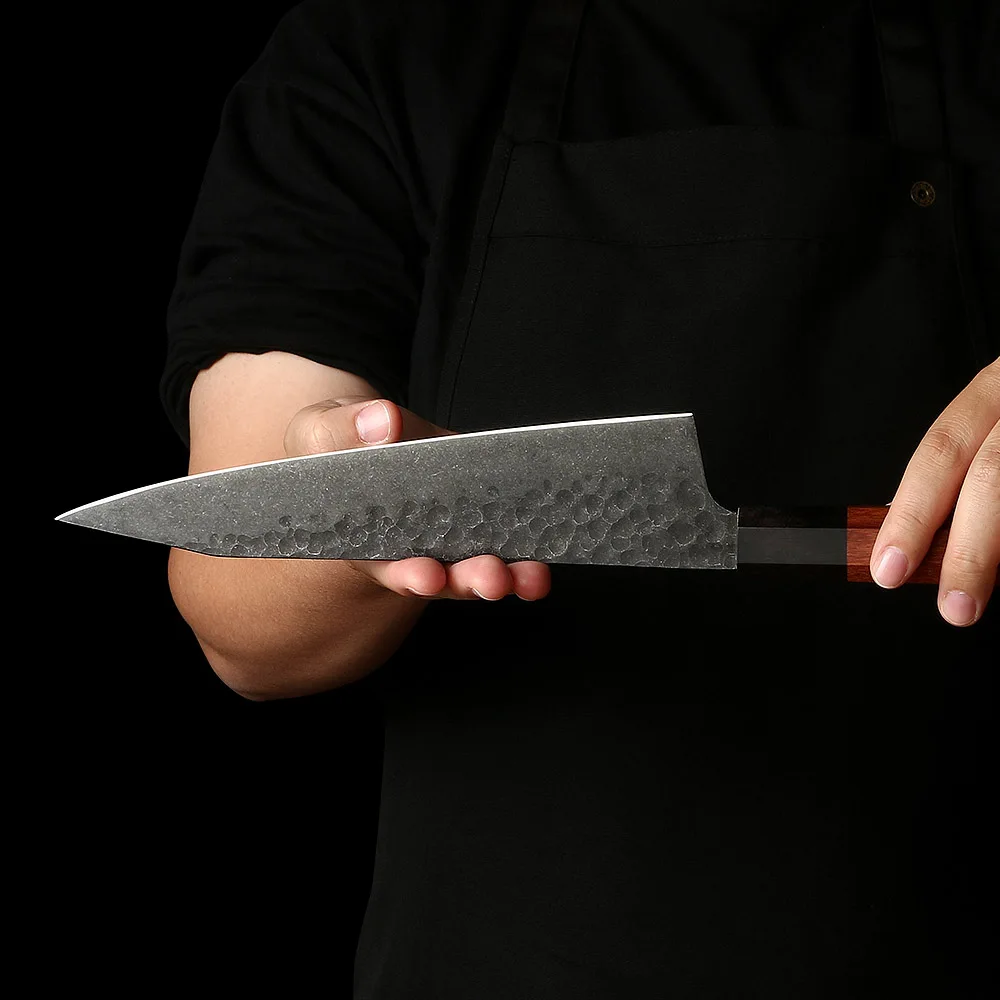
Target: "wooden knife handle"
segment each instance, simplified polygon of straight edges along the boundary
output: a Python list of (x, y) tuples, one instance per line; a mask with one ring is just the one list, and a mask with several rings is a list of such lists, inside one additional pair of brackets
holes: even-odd
[[(849, 507), (847, 511), (847, 579), (853, 582), (874, 582), (869, 569), (871, 554), (876, 537), (890, 507)], [(950, 517), (934, 536), (929, 550), (921, 563), (908, 579), (906, 583), (938, 583), (951, 522)]]

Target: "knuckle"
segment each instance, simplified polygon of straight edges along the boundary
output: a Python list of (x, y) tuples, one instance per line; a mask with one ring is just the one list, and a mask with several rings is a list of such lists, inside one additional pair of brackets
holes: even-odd
[(335, 450), (339, 447), (334, 429), (328, 421), (328, 416), (337, 411), (323, 410), (313, 414), (308, 423), (304, 438), (309, 454), (315, 454)]
[(313, 404), (298, 411), (292, 418), (287, 426), (284, 439), (286, 451), (291, 456), (298, 456), (315, 452), (316, 422), (322, 411), (320, 406)]
[(1000, 443), (991, 443), (983, 447), (970, 468), (968, 478), (971, 484), (988, 495), (992, 499), (1000, 498)]
[(302, 453), (302, 448), (300, 440), (302, 433), (302, 422), (300, 414), (296, 414), (289, 423), (286, 428), (283, 441), (285, 451), (288, 456), (295, 456)]
[(966, 449), (962, 437), (957, 430), (946, 425), (935, 425), (927, 433), (922, 443), (922, 449), (927, 462), (936, 468), (950, 469), (961, 463)]
[(894, 503), (891, 508), (891, 515), (896, 528), (907, 534), (918, 534), (932, 532), (936, 526), (932, 522), (929, 512), (916, 507), (901, 503)]
[(963, 579), (976, 578), (982, 575), (987, 570), (986, 555), (977, 546), (964, 542), (959, 542), (950, 546), (945, 559), (948, 572), (952, 575)]
[(1000, 357), (980, 370), (972, 382), (978, 397), (978, 404), (987, 412), (1000, 416)]

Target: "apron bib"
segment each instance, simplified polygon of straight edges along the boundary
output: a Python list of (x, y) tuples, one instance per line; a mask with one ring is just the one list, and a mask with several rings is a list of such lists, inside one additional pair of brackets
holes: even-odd
[(559, 124), (583, 3), (541, 3), (529, 28), (483, 189), (463, 291), (444, 356), (434, 420), (456, 431), (647, 413), (694, 412), (710, 487), (721, 504), (886, 504), (924, 430), (978, 369), (976, 330), (967, 317), (956, 245), (951, 170), (942, 155), (941, 101), (912, 4), (881, 4), (877, 23), (891, 137), (886, 140), (771, 126), (718, 126), (652, 133), (606, 141), (559, 142)]
[[(995, 829), (974, 811), (984, 742), (993, 728), (985, 627), (958, 631), (939, 621), (930, 589), (912, 586), (893, 594), (843, 580), (843, 570), (719, 572), (552, 565), (553, 592), (540, 602), (431, 602), (395, 658), (384, 667), (386, 740), (375, 879), (358, 953), (357, 1000), (481, 998), (796, 998), (959, 996), (982, 923), (964, 874)], [(940, 97), (917, 7), (896, 3), (876, 6), (890, 135), (885, 140), (778, 127), (722, 126), (662, 131), (607, 141), (561, 142), (559, 123), (584, 1), (542, 0), (532, 14), (487, 173), (436, 397), (423, 412), (454, 431), (648, 413), (693, 411), (712, 493), (723, 504), (886, 504), (926, 427), (986, 361), (979, 308), (967, 289), (953, 215), (953, 179), (942, 153)]]

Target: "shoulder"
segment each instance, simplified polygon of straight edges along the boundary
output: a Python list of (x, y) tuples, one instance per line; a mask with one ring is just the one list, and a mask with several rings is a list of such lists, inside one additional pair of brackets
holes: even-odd
[(493, 0), (425, 0), (418, 4), (409, 0), (305, 0), (289, 9), (278, 21), (273, 34), (260, 59), (245, 77), (248, 82), (266, 79), (277, 81), (297, 74), (304, 65), (322, 65), (334, 57), (350, 62), (356, 69), (372, 71), (394, 68), (399, 71), (432, 72), (437, 68), (472, 66), (512, 37), (518, 38), (532, 0), (497, 3)]
[(483, 145), (498, 125), (524, 25), (534, 0), (421, 0), (304, 0), (283, 15), (259, 60), (241, 80), (242, 84), (295, 87), (322, 113), (336, 107), (338, 118), (379, 137), (379, 142), (398, 174), (408, 180), (413, 211), (428, 223), (435, 216), (464, 156), (481, 157)]

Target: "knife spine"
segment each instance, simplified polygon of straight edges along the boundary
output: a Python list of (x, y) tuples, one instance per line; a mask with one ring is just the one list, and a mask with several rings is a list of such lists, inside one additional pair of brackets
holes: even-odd
[(371, 452), (460, 441), (499, 435), (510, 436), (526, 432), (639, 422), (653, 423), (659, 421), (694, 418), (691, 412), (664, 414), (633, 415), (521, 426), (510, 428), (499, 428), (459, 433), (449, 433), (432, 437), (365, 446), (364, 449), (347, 449), (341, 451), (289, 457), (207, 471), (175, 478), (105, 497), (99, 500), (72, 509), (57, 516), (55, 520), (65, 521), (90, 508), (120, 500), (158, 488), (198, 479), (203, 479), (244, 470), (307, 462), (324, 455), (328, 456), (341, 454), (346, 455), (359, 450)]

